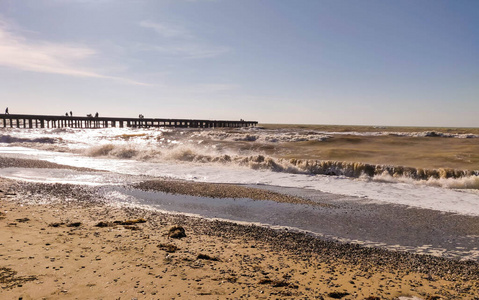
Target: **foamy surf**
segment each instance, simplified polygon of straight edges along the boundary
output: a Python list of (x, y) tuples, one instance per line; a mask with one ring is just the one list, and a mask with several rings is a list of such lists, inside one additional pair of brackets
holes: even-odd
[(129, 159), (157, 162), (165, 161), (172, 162), (187, 162), (209, 164), (220, 164), (235, 167), (246, 167), (256, 170), (266, 170), (276, 172), (311, 175), (325, 175), (342, 176), (354, 178), (368, 178), (375, 181), (398, 182), (407, 182), (416, 184), (458, 189), (479, 189), (478, 171), (449, 169), (451, 168), (430, 169), (385, 165), (376, 165), (358, 162), (275, 158), (267, 155), (238, 155), (228, 151), (217, 151), (211, 148), (192, 145), (180, 145), (163, 149), (139, 146), (107, 144), (86, 149), (82, 152), (88, 156), (95, 157)]
[[(56, 152), (70, 152), (78, 156), (119, 160), (130, 160), (134, 162), (177, 164), (191, 163), (231, 168), (247, 168), (288, 174), (340, 176), (372, 182), (402, 183), (451, 189), (479, 190), (478, 171), (474, 162), (479, 159), (471, 155), (476, 149), (471, 148), (468, 153), (452, 153), (435, 159), (442, 159), (446, 162), (456, 160), (461, 165), (469, 165), (473, 168), (464, 169), (447, 167), (433, 168), (387, 164), (369, 163), (367, 156), (384, 155), (388, 152), (379, 153), (367, 148), (358, 154), (353, 151), (345, 156), (348, 160), (321, 159), (326, 153), (324, 145), (339, 145), (328, 148), (334, 157), (345, 148), (357, 149), (363, 144), (372, 142), (369, 137), (393, 137), (380, 141), (394, 145), (409, 142), (428, 144), (438, 138), (462, 140), (476, 138), (476, 130), (470, 133), (459, 130), (449, 132), (425, 130), (421, 131), (407, 131), (373, 128), (369, 131), (324, 131), (324, 125), (320, 128), (303, 126), (286, 126), (274, 128), (204, 129), (204, 130), (181, 128), (153, 128), (149, 129), (133, 128), (79, 129), (74, 128), (52, 129), (20, 129), (14, 128), (0, 129), (0, 144)], [(458, 148), (472, 147), (477, 143), (466, 144), (461, 143)], [(364, 161), (354, 161), (359, 155), (365, 155)], [(337, 137), (350, 136), (345, 138)]]
[[(274, 172), (267, 170), (257, 170), (246, 167), (240, 167), (228, 165), (184, 162), (169, 162), (133, 161), (126, 159), (110, 159), (95, 157), (88, 157), (71, 154), (21, 148), (0, 147), (0, 154), (24, 158), (33, 158), (76, 167), (83, 167), (120, 174), (140, 176), (163, 177), (186, 180), (216, 183), (225, 183), (255, 185), (266, 185), (316, 190), (329, 193), (354, 197), (359, 201), (401, 205), (474, 216), (479, 216), (479, 195), (458, 190), (405, 182), (395, 182), (368, 180), (361, 178), (354, 179), (343, 176), (334, 176), (299, 174), (283, 172)], [(47, 180), (48, 174), (39, 170), (29, 172), (30, 180), (34, 177), (31, 172), (37, 172), (37, 181)], [(8, 169), (0, 169), (0, 176), (4, 176), (2, 172)], [(10, 179), (15, 177), (9, 173)], [(17, 179), (23, 179), (19, 175)]]

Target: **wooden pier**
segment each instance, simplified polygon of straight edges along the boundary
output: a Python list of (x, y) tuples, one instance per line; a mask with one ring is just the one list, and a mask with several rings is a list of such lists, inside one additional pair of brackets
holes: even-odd
[(35, 115), (5, 114), (0, 116), (1, 122), (0, 127), (31, 128), (85, 128), (134, 127), (142, 128), (155, 127), (168, 127), (191, 128), (207, 128), (228, 127), (232, 128), (243, 127), (253, 127), (257, 125), (258, 121), (246, 121), (242, 120), (238, 121), (216, 120), (177, 119), (147, 118), (129, 118), (111, 117), (69, 116)]

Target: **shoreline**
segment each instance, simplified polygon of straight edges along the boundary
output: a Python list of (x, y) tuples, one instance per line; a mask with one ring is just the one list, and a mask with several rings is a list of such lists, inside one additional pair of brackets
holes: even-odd
[[(63, 184), (33, 184), (1, 179), (0, 187), (2, 191), (0, 224), (3, 228), (0, 249), (1, 287), (0, 294), (7, 298), (37, 299), (82, 298), (129, 298), (136, 297), (150, 299), (179, 298), (230, 299), (245, 297), (264, 299), (274, 298), (287, 299), (302, 297), (331, 299), (343, 295), (342, 299), (363, 299), (374, 296), (380, 299), (392, 299), (402, 296), (436, 299), (473, 299), (479, 292), (479, 263), (470, 261), (464, 262), (441, 258), (321, 240), (308, 234), (221, 221), (213, 221), (180, 215), (163, 214), (150, 210), (111, 206), (95, 192), (96, 188)], [(168, 230), (177, 224), (186, 230), (186, 237), (179, 239), (168, 237)], [(147, 222), (122, 225), (125, 221), (141, 219)], [(106, 226), (98, 226), (102, 221)]]

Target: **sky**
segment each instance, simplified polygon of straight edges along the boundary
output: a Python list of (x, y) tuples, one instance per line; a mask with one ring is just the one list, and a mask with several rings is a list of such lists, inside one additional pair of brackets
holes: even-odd
[(71, 111), (76, 116), (99, 112), (100, 116), (170, 118), (238, 120), (255, 120), (262, 123), (479, 127), (479, 0), (231, 0), (0, 0), (0, 106), (9, 107), (9, 113), (61, 115)]

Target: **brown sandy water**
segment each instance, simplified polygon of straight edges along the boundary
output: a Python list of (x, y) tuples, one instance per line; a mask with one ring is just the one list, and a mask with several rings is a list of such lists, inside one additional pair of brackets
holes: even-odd
[(479, 174), (479, 128), (437, 128), (349, 126), (262, 124), (259, 128), (251, 130), (217, 129), (210, 131), (210, 136), (200, 135), (200, 139), (193, 141), (202, 143), (225, 152), (236, 153), (231, 155), (210, 156), (201, 154), (193, 155), (186, 155), (182, 159), (195, 161), (236, 163), (254, 168), (270, 169), (274, 171), (334, 175), (344, 175), (350, 177), (358, 177), (364, 174), (371, 176), (384, 175), (385, 172), (394, 177), (407, 177), (424, 180), (443, 178), (461, 178)]
[(320, 142), (305, 142), (298, 145), (283, 145), (283, 149), (278, 149), (279, 158), (296, 158), (297, 153), (292, 152), (294, 148), (301, 147), (302, 157), (306, 159), (314, 159), (369, 163), (432, 169), (447, 168), (466, 170), (479, 170), (479, 145), (478, 140), (470, 139), (437, 138), (417, 137), (401, 137), (389, 136), (371, 137), (349, 136), (333, 136), (333, 138)]
[(409, 127), (378, 127), (362, 126), (302, 125), (276, 125), (266, 124), (262, 125), (265, 129), (278, 130), (293, 130), (322, 131), (333, 137), (322, 141), (314, 141), (290, 143), (283, 143), (280, 147), (266, 148), (262, 149), (270, 155), (281, 158), (312, 159), (367, 163), (372, 164), (384, 164), (389, 165), (431, 169), (448, 168), (464, 170), (479, 170), (479, 138), (456, 138), (433, 136), (423, 137), (400, 136), (391, 134), (384, 136), (366, 136), (343, 133), (379, 133), (383, 132), (398, 133), (408, 133), (431, 132), (451, 134), (479, 134), (479, 128), (431, 128)]
[(333, 125), (311, 124), (272, 124), (262, 123), (257, 126), (269, 129), (299, 129), (330, 132), (386, 132), (425, 132), (423, 131), (432, 132), (441, 132), (453, 134), (479, 134), (479, 128), (469, 127), (430, 127), (396, 126), (373, 126), (351, 125)]

